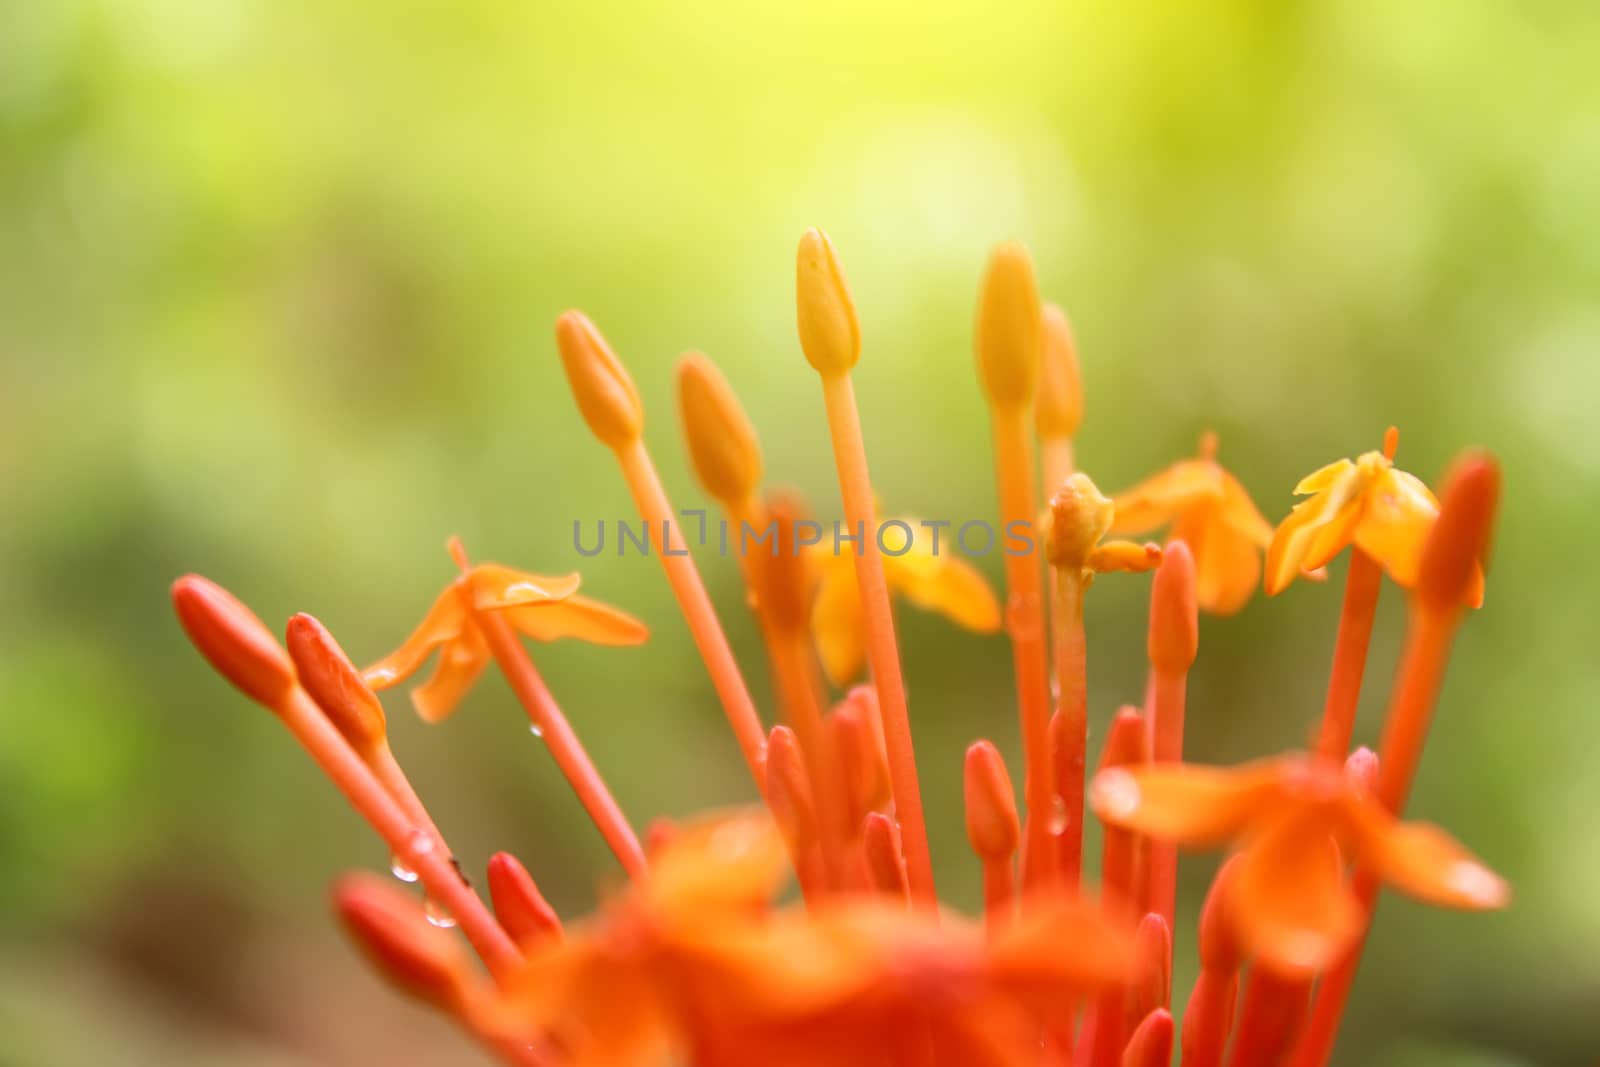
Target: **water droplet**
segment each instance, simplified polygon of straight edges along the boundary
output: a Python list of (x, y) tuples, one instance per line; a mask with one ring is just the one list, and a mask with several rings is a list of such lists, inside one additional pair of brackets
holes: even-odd
[(390, 869), (392, 874), (397, 880), (408, 884), (415, 883), (418, 879), (418, 874), (407, 866), (398, 854), (392, 854), (390, 858)]
[(542, 738), (544, 732), (541, 726), (535, 723), (529, 725), (529, 732), (536, 738)]
[(431, 898), (425, 898), (424, 905), (425, 914), (429, 923), (438, 928), (449, 929), (456, 926), (456, 920), (447, 908)]
[(1050, 816), (1047, 826), (1050, 835), (1059, 836), (1068, 829), (1070, 820), (1065, 799), (1060, 796), (1054, 796), (1052, 800)]

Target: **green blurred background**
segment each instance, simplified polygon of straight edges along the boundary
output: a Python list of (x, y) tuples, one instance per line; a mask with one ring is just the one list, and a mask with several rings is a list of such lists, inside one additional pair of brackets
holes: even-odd
[[(1600, 8), (1589, 2), (1408, 3), (1377, 0), (994, 6), (842, 2), (553, 7), (521, 3), (12, 0), (0, 6), (0, 1046), (0, 1062), (23, 1065), (479, 1062), (448, 1030), (365, 975), (326, 917), (324, 884), (342, 868), (383, 866), (386, 854), (276, 724), (210, 675), (172, 622), (165, 587), (188, 569), (215, 576), (275, 623), (297, 609), (318, 613), (361, 661), (392, 648), (452, 573), (442, 543), (454, 531), (476, 555), (555, 573), (583, 565), (588, 591), (640, 613), (655, 629), (644, 649), (544, 648), (539, 663), (634, 820), (751, 800), (751, 788), (654, 559), (577, 559), (571, 522), (630, 515), (620, 476), (580, 423), (553, 353), (553, 316), (578, 304), (606, 330), (647, 398), (649, 441), (678, 504), (700, 506), (672, 412), (671, 364), (689, 346), (718, 359), (761, 428), (772, 480), (801, 487), (824, 518), (837, 514), (819, 395), (793, 337), (793, 247), (806, 225), (830, 229), (855, 289), (867, 348), (856, 377), (878, 488), (889, 510), (960, 520), (994, 513), (986, 420), (968, 342), (977, 278), (990, 244), (1015, 235), (1032, 246), (1045, 290), (1074, 316), (1090, 403), (1079, 458), (1109, 491), (1187, 453), (1207, 426), (1271, 519), (1286, 513), (1297, 477), (1402, 426), (1401, 463), (1432, 481), (1462, 445), (1490, 446), (1506, 463), (1506, 501), (1487, 607), (1465, 627), (1412, 810), (1446, 825), (1516, 883), (1516, 906), (1495, 917), (1436, 913), (1386, 898), (1340, 1051), (1341, 1064), (1592, 1064), (1600, 1045), (1600, 818), (1591, 546), (1600, 491)], [(474, 869), (498, 846), (521, 854), (565, 914), (587, 909), (608, 857), (496, 678), (447, 724), (427, 729), (391, 699), (393, 742), (459, 853)], [(1302, 743), (1320, 704), (1339, 603), (1336, 575), (1206, 626), (1191, 690), (1190, 753), (1227, 762)], [(978, 876), (960, 835), (959, 755), (980, 734), (1017, 753), (1006, 644), (906, 612), (902, 637), (941, 882), (955, 904), (974, 906)], [(1093, 723), (1141, 692), (1145, 580), (1115, 577), (1097, 586), (1090, 603)], [(768, 688), (731, 559), (702, 565), (763, 705)], [(1372, 740), (1404, 619), (1392, 588), (1384, 600), (1361, 730)], [(1186, 994), (1208, 857), (1186, 863), (1178, 989)]]

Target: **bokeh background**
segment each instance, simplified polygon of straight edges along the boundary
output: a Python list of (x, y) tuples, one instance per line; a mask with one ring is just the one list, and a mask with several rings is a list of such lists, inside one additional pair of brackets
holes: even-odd
[[(1579, 1), (991, 5), (812, 3), (609, 5), (237, 0), (13, 0), (0, 6), (0, 1045), (0, 1063), (27, 1065), (480, 1063), (453, 1034), (367, 976), (325, 914), (329, 877), (387, 857), (276, 724), (213, 677), (182, 639), (165, 599), (173, 576), (198, 569), (231, 586), (271, 622), (310, 609), (363, 661), (395, 645), (451, 573), (443, 540), (458, 532), (475, 554), (554, 573), (583, 565), (588, 591), (638, 612), (655, 630), (644, 649), (544, 648), (538, 661), (635, 821), (752, 799), (748, 782), (655, 560), (575, 557), (571, 523), (631, 514), (611, 457), (584, 432), (555, 360), (551, 322), (565, 306), (585, 307), (633, 369), (649, 410), (647, 437), (679, 505), (700, 506), (674, 421), (670, 368), (695, 346), (719, 360), (762, 430), (772, 481), (800, 487), (825, 519), (837, 513), (818, 391), (793, 337), (793, 243), (807, 225), (830, 228), (856, 290), (867, 348), (856, 377), (879, 491), (889, 510), (957, 520), (994, 514), (986, 424), (970, 356), (970, 316), (986, 249), (1003, 237), (1029, 242), (1045, 288), (1075, 319), (1090, 404), (1079, 457), (1105, 488), (1119, 488), (1190, 450), (1205, 427), (1273, 520), (1301, 474), (1402, 427), (1401, 463), (1432, 481), (1462, 445), (1487, 445), (1504, 459), (1508, 487), (1487, 607), (1465, 627), (1412, 810), (1449, 826), (1517, 885), (1516, 907), (1493, 917), (1437, 913), (1385, 899), (1338, 1062), (1476, 1067), (1593, 1063), (1600, 1050), (1600, 738), (1592, 550), (1600, 488), (1600, 6)], [(495, 677), (449, 723), (428, 729), (390, 700), (394, 745), (469, 866), (500, 846), (522, 855), (566, 914), (588, 908), (608, 857)], [(1343, 566), (1333, 576), (1206, 626), (1191, 693), (1190, 753), (1231, 762), (1302, 742), (1321, 704)], [(975, 904), (978, 878), (960, 834), (959, 754), (979, 734), (1017, 753), (1006, 643), (907, 612), (902, 637), (942, 884), (957, 905)], [(1145, 581), (1115, 577), (1090, 597), (1094, 724), (1141, 691)], [(703, 570), (764, 706), (768, 688), (731, 559), (704, 558)], [(1392, 588), (1385, 596), (1361, 726), (1373, 738), (1404, 618)], [(1185, 864), (1179, 990), (1192, 974), (1193, 914), (1213, 859)]]

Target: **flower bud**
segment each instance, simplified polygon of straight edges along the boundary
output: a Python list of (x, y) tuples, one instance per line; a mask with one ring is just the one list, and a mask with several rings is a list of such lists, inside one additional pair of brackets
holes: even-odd
[(276, 712), (296, 682), (292, 660), (260, 619), (227, 591), (202, 576), (190, 574), (178, 579), (171, 588), (172, 601), (180, 622), (195, 647), (221, 675), (251, 699)]
[(1199, 954), (1202, 967), (1207, 971), (1223, 974), (1234, 974), (1243, 965), (1243, 951), (1236, 928), (1230, 915), (1229, 884), (1235, 876), (1242, 855), (1234, 855), (1219, 868), (1203, 904), (1199, 926)]
[(1039, 372), (1042, 342), (1041, 305), (1032, 261), (1025, 247), (1016, 241), (999, 245), (992, 254), (981, 286), (975, 340), (980, 380), (992, 406), (1009, 407), (1031, 403)]
[(1185, 674), (1195, 661), (1198, 647), (1198, 616), (1194, 559), (1189, 547), (1183, 540), (1168, 543), (1153, 579), (1147, 646), (1149, 660), (1157, 672), (1169, 676)]
[(1170, 1003), (1170, 984), (1171, 934), (1163, 916), (1153, 912), (1145, 915), (1138, 925), (1135, 936), (1135, 971), (1128, 995), (1129, 1028), (1151, 1011), (1168, 1007)]
[(421, 904), (399, 889), (372, 874), (349, 874), (335, 881), (332, 892), (334, 908), (347, 933), (377, 970), (399, 990), (454, 1014), (465, 1004), (470, 979), (468, 965), (454, 937), (429, 923)]
[(1020, 828), (1013, 787), (1003, 759), (995, 746), (987, 740), (979, 740), (967, 748), (964, 769), (964, 796), (968, 840), (975, 854), (986, 860), (1005, 860), (1017, 850), (1020, 838)]
[(540, 892), (535, 881), (520, 861), (505, 851), (492, 855), (488, 864), (488, 885), (496, 919), (518, 945), (528, 945), (561, 937), (562, 928), (559, 918)]
[(1490, 549), (1501, 478), (1499, 465), (1491, 455), (1471, 452), (1457, 461), (1445, 479), (1438, 516), (1424, 546), (1415, 593), (1420, 603), (1433, 612), (1450, 613), (1473, 601), (1474, 587)]
[(593, 323), (581, 311), (569, 310), (557, 318), (556, 339), (565, 371), (581, 413), (593, 433), (608, 447), (620, 449), (633, 443), (642, 433), (643, 411), (638, 392), (629, 374)]
[(1071, 438), (1078, 432), (1083, 416), (1083, 400), (1081, 378), (1075, 339), (1065, 313), (1057, 304), (1045, 305), (1042, 316), (1043, 340), (1039, 379), (1035, 400), (1036, 433), (1042, 438)]
[(900, 834), (895, 822), (883, 812), (872, 811), (865, 816), (862, 827), (864, 857), (871, 885), (878, 891), (895, 897), (904, 898), (909, 895), (909, 882), (902, 854)]
[(680, 413), (692, 462), (699, 480), (709, 494), (728, 505), (738, 505), (756, 494), (762, 475), (762, 457), (756, 432), (724, 377), (707, 357), (697, 352), (689, 352), (678, 363), (676, 378)]
[(801, 237), (797, 257), (797, 322), (802, 351), (813, 367), (826, 377), (846, 373), (857, 363), (860, 353), (860, 332), (853, 299), (831, 242), (823, 230), (812, 228)]
[(1092, 551), (1109, 530), (1114, 517), (1113, 503), (1100, 492), (1088, 475), (1078, 472), (1070, 476), (1050, 500), (1044, 531), (1044, 546), (1050, 564), (1059, 569), (1075, 572), (1085, 569)]
[(756, 596), (757, 607), (768, 624), (785, 633), (804, 631), (809, 624), (813, 586), (809, 561), (802, 547), (797, 544), (796, 525), (806, 514), (803, 503), (793, 493), (778, 493), (768, 501), (761, 519), (767, 529), (777, 528), (769, 549), (764, 540), (754, 546), (748, 559), (749, 571)]
[(776, 726), (771, 732), (767, 747), (765, 771), (768, 801), (776, 823), (793, 853), (799, 853), (817, 841), (817, 824), (810, 785), (796, 735), (788, 726)]
[(303, 687), (357, 753), (367, 756), (383, 743), (386, 735), (386, 718), (380, 701), (328, 630), (315, 617), (302, 613), (292, 616), (287, 626), (286, 643)]
[(1122, 1067), (1166, 1067), (1171, 1062), (1175, 1031), (1174, 1020), (1169, 1011), (1162, 1007), (1149, 1012), (1133, 1031), (1126, 1045), (1120, 1062)]

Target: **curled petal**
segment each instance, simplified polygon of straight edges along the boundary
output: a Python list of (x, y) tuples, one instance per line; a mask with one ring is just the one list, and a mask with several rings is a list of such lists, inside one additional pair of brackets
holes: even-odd
[(648, 638), (648, 628), (636, 618), (604, 603), (579, 595), (573, 595), (563, 600), (522, 605), (505, 609), (501, 613), (515, 630), (537, 641), (548, 642), (564, 638), (571, 638), (594, 644), (612, 646), (628, 646), (642, 644)]
[(1352, 524), (1359, 517), (1360, 493), (1365, 483), (1364, 472), (1349, 460), (1341, 460), (1303, 480), (1297, 488), (1297, 493), (1307, 491), (1310, 485), (1318, 486), (1314, 497), (1297, 505), (1275, 531), (1268, 549), (1266, 565), (1266, 592), (1273, 595), (1285, 588), (1303, 571), (1323, 566), (1342, 545), (1337, 545), (1328, 552), (1329, 538), (1324, 533), (1332, 523)]
[(859, 675), (865, 662), (865, 624), (852, 562), (847, 556), (828, 557), (822, 568), (822, 579), (811, 613), (811, 627), (818, 654), (828, 678), (834, 685), (843, 686)]
[(518, 570), (500, 564), (486, 563), (474, 567), (468, 577), (474, 609), (480, 611), (527, 604), (538, 604), (564, 600), (578, 589), (581, 579), (577, 573), (560, 576), (543, 576)]
[(1096, 775), (1091, 790), (1091, 802), (1097, 815), (1108, 824), (1186, 846), (1201, 847), (1223, 843), (1239, 835), (1247, 825), (1283, 801), (1287, 793), (1284, 777), (1287, 765), (1281, 760), (1266, 760), (1226, 770), (1190, 764), (1162, 764), (1107, 768)]
[(1324, 466), (1301, 480), (1294, 488), (1293, 495), (1304, 496), (1326, 492), (1355, 469), (1356, 464), (1347, 458), (1343, 458)]
[(1357, 837), (1357, 846), (1362, 862), (1381, 878), (1404, 893), (1431, 904), (1468, 910), (1491, 910), (1505, 907), (1511, 898), (1508, 883), (1482, 863), (1440, 827), (1425, 823), (1406, 823), (1398, 821), (1374, 801), (1364, 796), (1350, 800), (1348, 806)]
[(1330, 830), (1331, 823), (1320, 809), (1301, 810), (1279, 817), (1251, 840), (1230, 880), (1228, 905), (1233, 923), (1247, 952), (1274, 970), (1288, 977), (1302, 977), (1321, 972), (1341, 957), (1362, 928), (1365, 913), (1345, 883), (1339, 852)]
[(420, 624), (393, 653), (362, 671), (363, 680), (374, 690), (390, 688), (416, 673), (435, 649), (457, 638), (463, 633), (466, 614), (456, 587), (452, 584), (437, 598)]
[(1123, 572), (1142, 572), (1151, 570), (1159, 566), (1162, 558), (1162, 548), (1154, 543), (1137, 544), (1129, 541), (1112, 541), (1097, 545), (1087, 556), (1085, 569), (1092, 573)]
[(1110, 533), (1126, 535), (1139, 534), (1171, 522), (1181, 514), (1206, 503), (1223, 500), (1225, 488), (1223, 471), (1214, 461), (1190, 459), (1178, 462), (1113, 498), (1115, 513)]
[(1243, 608), (1255, 591), (1261, 575), (1260, 550), (1253, 541), (1227, 522), (1219, 508), (1208, 508), (1173, 526), (1172, 539), (1187, 541), (1196, 559), (1195, 594), (1199, 607), (1210, 614), (1226, 616), (1234, 614)]
[(440, 722), (452, 714), (483, 671), (490, 657), (486, 643), (480, 631), (474, 626), (467, 626), (458, 638), (445, 644), (434, 672), (426, 683), (412, 691), (411, 696), (414, 707), (423, 720), (432, 723)]

